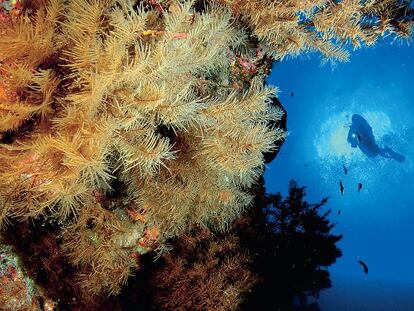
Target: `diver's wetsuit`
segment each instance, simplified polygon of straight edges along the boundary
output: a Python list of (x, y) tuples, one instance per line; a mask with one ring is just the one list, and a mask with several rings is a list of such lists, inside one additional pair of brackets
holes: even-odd
[(352, 117), (352, 124), (349, 129), (347, 141), (350, 143), (353, 148), (359, 147), (362, 152), (366, 155), (370, 157), (375, 157), (378, 155), (388, 158), (392, 158), (402, 163), (405, 159), (405, 157), (395, 152), (388, 147), (382, 148), (378, 146), (375, 140), (372, 129), (366, 120), (361, 116), (355, 113)]

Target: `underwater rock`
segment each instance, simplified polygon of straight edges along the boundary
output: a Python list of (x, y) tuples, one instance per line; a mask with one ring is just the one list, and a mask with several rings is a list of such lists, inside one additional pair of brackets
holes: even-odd
[(44, 293), (28, 275), (23, 268), (17, 255), (13, 251), (13, 247), (2, 245), (0, 247), (0, 300), (1, 310), (6, 311), (21, 311), (25, 310), (36, 311), (38, 310), (53, 311), (55, 303), (51, 300), (45, 297)]
[(23, 1), (17, 0), (0, 0), (0, 21), (9, 21), (11, 16), (16, 16), (20, 15), (23, 9)]
[[(284, 108), (279, 100), (276, 96), (272, 96), (274, 97), (271, 97), (271, 106), (276, 107), (278, 107), (283, 113), (283, 115), (281, 119), (277, 122), (272, 122), (274, 121), (269, 122), (269, 126), (274, 126), (277, 128), (283, 129), (286, 133), (287, 131), (287, 112)], [(281, 147), (286, 139), (279, 140), (281, 139), (279, 139), (274, 142), (276, 149), (273, 151), (269, 151), (271, 152), (264, 153), (264, 159), (265, 159), (264, 163), (267, 164), (271, 162), (275, 159), (279, 152)]]

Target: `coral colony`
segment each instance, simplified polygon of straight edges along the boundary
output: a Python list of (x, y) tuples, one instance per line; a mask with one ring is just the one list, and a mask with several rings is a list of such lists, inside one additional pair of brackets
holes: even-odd
[[(169, 241), (199, 227), (223, 232), (251, 206), (254, 195), (249, 191), (264, 171), (264, 153), (274, 152), (287, 133), (276, 125), (284, 115), (282, 109), (271, 102), (277, 90), (264, 84), (264, 79), (270, 72), (272, 61), (309, 52), (320, 52), (325, 61), (348, 60), (347, 43), (356, 48), (375, 43), (379, 37), (390, 34), (400, 38), (409, 38), (412, 22), (405, 17), (409, 2), (393, 0), (295, 1), (214, 0), (205, 1), (151, 0), (40, 0), (10, 1), (0, 0), (0, 222), (4, 230), (15, 233), (25, 223), (31, 226), (23, 235), (29, 239), (50, 228), (59, 240), (55, 251), (68, 261), (82, 299), (119, 294), (127, 279), (140, 268), (140, 258), (147, 252), (162, 257), (169, 248)], [(242, 283), (233, 294), (245, 288)]]

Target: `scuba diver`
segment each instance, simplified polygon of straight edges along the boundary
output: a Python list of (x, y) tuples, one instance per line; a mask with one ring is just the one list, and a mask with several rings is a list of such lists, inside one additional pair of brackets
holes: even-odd
[(354, 114), (352, 117), (352, 123), (349, 130), (347, 140), (353, 148), (359, 147), (362, 152), (369, 157), (375, 157), (379, 155), (386, 158), (391, 158), (399, 162), (405, 161), (405, 157), (400, 154), (395, 152), (388, 147), (382, 148), (378, 146), (375, 140), (371, 126), (368, 123), (362, 116), (358, 114)]

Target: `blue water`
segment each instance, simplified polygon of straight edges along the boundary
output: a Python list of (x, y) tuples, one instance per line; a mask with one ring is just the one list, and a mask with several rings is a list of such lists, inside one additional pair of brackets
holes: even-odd
[[(265, 176), (267, 191), (286, 194), (288, 181), (293, 178), (307, 186), (307, 199), (311, 202), (318, 201), (326, 196), (330, 197), (326, 208), (332, 208), (331, 220), (337, 224), (334, 232), (343, 234), (345, 238), (338, 244), (344, 254), (330, 269), (333, 287), (321, 293), (319, 301), (322, 311), (395, 310), (414, 310), (414, 248), (412, 242), (414, 236), (414, 47), (384, 41), (373, 48), (363, 49), (353, 53), (349, 63), (340, 63), (334, 68), (327, 66), (321, 67), (319, 56), (286, 60), (275, 64), (268, 82), (280, 89), (279, 98), (287, 111), (289, 135), (278, 156), (266, 169)], [(348, 125), (354, 112), (362, 115), (372, 127), (377, 143), (382, 146), (387, 146), (406, 157), (403, 163), (381, 157), (369, 158), (358, 149), (347, 144)], [(359, 257), (369, 265), (369, 275), (365, 277), (357, 261)], [(345, 189), (344, 195), (340, 195), (338, 182), (342, 179)], [(358, 182), (364, 184), (361, 192), (356, 191)], [(344, 174), (342, 165), (348, 167), (348, 175)]]

